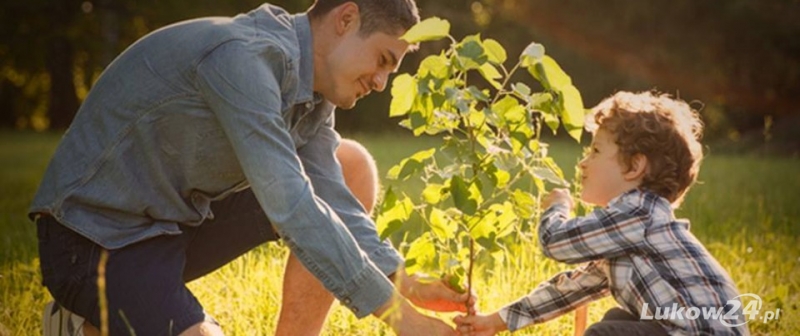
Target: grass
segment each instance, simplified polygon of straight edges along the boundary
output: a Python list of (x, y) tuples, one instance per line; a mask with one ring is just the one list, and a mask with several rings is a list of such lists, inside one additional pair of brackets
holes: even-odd
[[(800, 334), (800, 316), (797, 305), (800, 300), (800, 219), (800, 180), (799, 159), (715, 154), (712, 148), (701, 170), (700, 183), (693, 188), (677, 215), (691, 219), (693, 231), (709, 250), (731, 274), (741, 292), (759, 294), (765, 301), (761, 311), (781, 310), (780, 319), (769, 323), (750, 322), (749, 327), (754, 334), (789, 335)], [(25, 212), (59, 138), (59, 134), (39, 134), (2, 131), (0, 135), (0, 247), (0, 335), (41, 335), (40, 310), (51, 297), (40, 284), (34, 225), (26, 219)], [(278, 315), (282, 275), (287, 249), (277, 244), (270, 244), (248, 253), (222, 269), (189, 285), (204, 305), (230, 335), (268, 335), (273, 333)], [(481, 311), (492, 311), (525, 294), (539, 283), (567, 267), (543, 258), (535, 244), (522, 247), (518, 255), (507, 258), (509, 264), (490, 270), (478, 267), (476, 285)], [(393, 135), (377, 136), (353, 135), (375, 155), (381, 175), (402, 158), (436, 143), (429, 139), (414, 139)], [(378, 335), (391, 333), (374, 318), (356, 319), (346, 309), (335, 305), (324, 330), (325, 335)], [(572, 314), (524, 330), (518, 335), (563, 335), (572, 333)], [(577, 145), (555, 142), (550, 151), (569, 176), (581, 150)], [(615, 303), (610, 298), (591, 304), (589, 322), (597, 321)], [(440, 315), (448, 319), (454, 315)]]

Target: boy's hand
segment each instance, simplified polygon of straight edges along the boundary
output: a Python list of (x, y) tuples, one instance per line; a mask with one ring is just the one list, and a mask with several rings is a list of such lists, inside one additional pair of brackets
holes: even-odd
[(464, 312), (468, 312), (467, 305), (470, 312), (474, 312), (474, 305), (476, 301), (476, 297), (467, 293), (459, 293), (449, 286), (448, 279), (439, 279), (414, 275), (406, 277), (403, 271), (400, 276), (404, 277), (401, 281), (400, 290), (401, 294), (418, 307), (434, 311), (445, 312), (450, 312), (455, 311)]
[(480, 314), (468, 316), (460, 315), (453, 319), (457, 326), (456, 329), (460, 335), (479, 336), (490, 336), (507, 329), (505, 322), (501, 319), (498, 313), (492, 313), (494, 314), (486, 315)]
[(558, 203), (564, 204), (568, 206), (570, 210), (573, 209), (573, 202), (568, 189), (561, 188), (557, 188), (550, 191), (543, 202), (543, 206), (545, 209), (550, 207), (552, 205)]

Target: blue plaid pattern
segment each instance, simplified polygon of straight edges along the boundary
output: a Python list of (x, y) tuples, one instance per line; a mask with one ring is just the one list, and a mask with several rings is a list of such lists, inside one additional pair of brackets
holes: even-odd
[[(737, 297), (739, 293), (729, 275), (689, 230), (689, 221), (675, 219), (670, 203), (665, 199), (648, 191), (631, 190), (611, 201), (607, 207), (597, 209), (585, 217), (569, 218), (569, 208), (564, 204), (554, 204), (544, 212), (539, 229), (539, 241), (545, 255), (556, 260), (571, 264), (585, 263), (574, 270), (563, 272), (544, 282), (526, 296), (500, 310), (500, 315), (511, 331), (560, 316), (586, 303), (611, 294), (621, 307), (636, 316), (642, 316), (642, 310), (646, 307), (645, 316), (653, 316), (671, 335), (750, 335), (740, 309), (727, 315), (735, 319), (694, 318), (686, 317), (685, 312), (692, 307), (702, 309), (731, 309), (727, 302)], [(657, 315), (657, 308), (663, 311), (683, 307), (684, 317)]]

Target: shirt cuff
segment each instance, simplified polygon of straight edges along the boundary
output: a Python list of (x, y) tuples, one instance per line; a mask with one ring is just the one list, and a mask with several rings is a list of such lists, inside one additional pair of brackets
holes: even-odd
[(394, 287), (387, 277), (383, 274), (375, 267), (368, 266), (355, 276), (345, 287), (343, 291), (337, 291), (342, 294), (338, 298), (342, 304), (352, 311), (357, 318), (363, 318), (376, 310), (388, 301), (394, 293)]
[(568, 217), (570, 212), (570, 208), (568, 204), (562, 202), (558, 202), (553, 204), (552, 204), (548, 207), (543, 215), (543, 217), (549, 216), (553, 214), (562, 214)]
[(390, 246), (385, 246), (369, 253), (368, 257), (384, 275), (388, 276), (394, 274), (400, 266), (404, 264), (404, 260), (396, 249)]
[(509, 332), (513, 332), (522, 327), (517, 324), (509, 323), (511, 311), (510, 310), (511, 306), (507, 306), (502, 308), (498, 311), (498, 314), (503, 322), (505, 323), (506, 327)]

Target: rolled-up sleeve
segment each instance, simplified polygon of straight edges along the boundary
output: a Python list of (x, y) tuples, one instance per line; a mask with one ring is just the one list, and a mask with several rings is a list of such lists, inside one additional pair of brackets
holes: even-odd
[(499, 310), (500, 318), (505, 322), (508, 329), (512, 332), (529, 325), (545, 322), (567, 313), (582, 305), (606, 296), (609, 294), (608, 280), (603, 268), (607, 268), (607, 261), (593, 261), (573, 270), (563, 272), (542, 283), (528, 295)]
[(317, 195), (299, 159), (281, 114), (281, 93), (279, 83), (283, 77), (283, 55), (280, 51), (268, 52), (251, 50), (252, 46), (242, 41), (232, 41), (219, 46), (198, 64), (196, 82), (200, 93), (216, 116), (232, 146), (243, 172), (266, 215), (295, 255), (311, 273), (315, 275), (328, 290), (359, 317), (368, 315), (388, 300), (394, 291), (392, 284), (359, 247), (356, 240), (330, 205)]
[(361, 249), (367, 253), (370, 259), (387, 276), (393, 274), (403, 262), (402, 258), (398, 252), (387, 239), (381, 242), (375, 224), (351, 192), (345, 183), (340, 164), (336, 159), (335, 154), (341, 139), (337, 132), (333, 128), (332, 116), (327, 123), (320, 127), (316, 135), (304, 146), (298, 151), (305, 170), (311, 180), (316, 192), (336, 213), (340, 217), (356, 240)]

